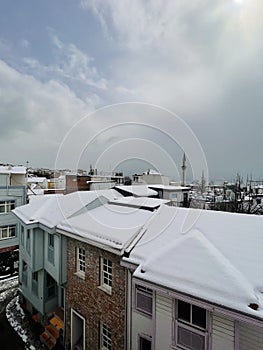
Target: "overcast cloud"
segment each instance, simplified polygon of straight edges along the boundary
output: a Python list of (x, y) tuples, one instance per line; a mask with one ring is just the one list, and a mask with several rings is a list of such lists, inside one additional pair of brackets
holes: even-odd
[[(66, 134), (74, 129), (75, 123), (99, 108), (114, 104), (134, 101), (158, 105), (179, 116), (197, 136), (206, 156), (210, 178), (233, 178), (238, 170), (244, 177), (252, 172), (254, 178), (262, 179), (263, 173), (261, 157), (263, 121), (262, 117), (263, 93), (263, 71), (262, 67), (263, 47), (262, 37), (263, 29), (263, 2), (259, 0), (215, 0), (177, 1), (79, 0), (47, 1), (40, 4), (32, 0), (16, 3), (4, 0), (0, 17), (0, 87), (1, 153), (0, 162), (23, 164), (28, 160), (31, 166), (54, 167), (59, 147)], [(147, 147), (153, 142), (164, 149), (177, 164), (182, 154), (182, 144), (176, 148), (149, 130), (134, 128), (125, 133), (123, 129), (115, 129), (96, 140), (99, 147), (90, 148), (83, 166), (89, 167), (89, 161), (96, 162), (98, 149), (102, 153), (120, 142), (122, 146), (121, 159), (125, 149), (130, 150), (125, 138), (133, 138), (145, 139)], [(107, 116), (98, 113), (86, 127), (97, 132)], [(173, 175), (172, 167), (156, 160), (161, 172)], [(123, 108), (115, 109), (115, 123), (123, 121)], [(151, 124), (151, 107), (139, 119)], [(78, 135), (72, 135), (72, 148), (76, 139), (77, 144)], [(167, 123), (166, 117), (160, 112), (159, 116)], [(141, 160), (140, 146), (137, 153)], [(68, 160), (72, 159), (69, 151)]]

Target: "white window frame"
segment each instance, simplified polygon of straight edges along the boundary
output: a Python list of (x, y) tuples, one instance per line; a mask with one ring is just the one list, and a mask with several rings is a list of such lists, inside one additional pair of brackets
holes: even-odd
[[(179, 318), (178, 313), (178, 303), (182, 300), (177, 300), (175, 304), (176, 306), (176, 312), (175, 331), (175, 335), (174, 344), (176, 347), (176, 349), (189, 350), (194, 350), (194, 349), (183, 345), (179, 343), (179, 328), (183, 329), (187, 332), (188, 331), (204, 338), (204, 350), (208, 350), (208, 318), (209, 316), (208, 311), (201, 307), (197, 305), (187, 302), (184, 301), (185, 303), (190, 305), (190, 321), (187, 321)], [(193, 306), (197, 306), (205, 310), (206, 312), (206, 324), (205, 328), (199, 326), (192, 323), (192, 308)]]
[(4, 209), (2, 212), (0, 209), (0, 215), (2, 214), (6, 214), (11, 212), (11, 210), (13, 210), (15, 208), (16, 202), (15, 200), (10, 200), (6, 201), (0, 201), (0, 208), (4, 208)]
[(152, 348), (152, 343), (153, 345), (152, 341), (152, 337), (148, 335), (140, 333), (139, 335), (138, 333), (138, 349), (141, 350), (141, 339), (143, 339), (148, 340), (151, 344), (151, 350)]
[(101, 257), (100, 262), (100, 287), (107, 292), (111, 294), (112, 289), (113, 275), (113, 263), (111, 260), (104, 257)]
[[(136, 284), (135, 287), (135, 309), (141, 313), (149, 317), (152, 317), (153, 311), (153, 301), (154, 303), (153, 296), (153, 290), (144, 286)], [(145, 297), (147, 297), (152, 300), (151, 301), (152, 307), (150, 312), (145, 308), (140, 307), (138, 301), (140, 296)]]
[(86, 250), (84, 248), (78, 247), (77, 246), (76, 253), (76, 266), (77, 274), (82, 275), (80, 276), (85, 277), (86, 261)]
[(0, 227), (0, 240), (3, 240), (12, 238), (16, 237), (16, 225), (8, 225)]
[(74, 315), (81, 319), (83, 322), (83, 330), (82, 328), (83, 336), (83, 350), (87, 349), (86, 348), (86, 335), (85, 331), (86, 327), (86, 322), (85, 318), (76, 311), (75, 310), (71, 308), (71, 336), (71, 350), (73, 350), (73, 346), (75, 349), (75, 344), (72, 344), (73, 340), (73, 317)]
[[(100, 324), (100, 350), (111, 350), (112, 348), (112, 333), (111, 328), (107, 326), (107, 325), (102, 322)], [(110, 337), (109, 335), (110, 333)], [(105, 346), (104, 344), (105, 342)]]

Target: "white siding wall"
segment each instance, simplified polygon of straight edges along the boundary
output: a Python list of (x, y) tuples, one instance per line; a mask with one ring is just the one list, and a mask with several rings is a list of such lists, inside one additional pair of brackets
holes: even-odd
[(212, 350), (234, 350), (234, 341), (235, 333), (234, 320), (221, 315), (215, 314), (213, 314), (212, 319)]
[(263, 348), (263, 328), (261, 328), (243, 323), (239, 323), (238, 322), (237, 327), (239, 327), (239, 350), (262, 350)]
[(153, 336), (154, 332), (153, 327), (153, 320), (146, 316), (144, 316), (136, 311), (137, 310), (133, 310), (132, 315), (132, 345), (131, 349), (134, 350), (138, 350), (138, 338), (140, 334), (143, 334), (149, 336)]
[(173, 303), (171, 298), (157, 294), (156, 295), (156, 344), (155, 349), (158, 350), (166, 350), (170, 349), (170, 347), (172, 340), (172, 317)]

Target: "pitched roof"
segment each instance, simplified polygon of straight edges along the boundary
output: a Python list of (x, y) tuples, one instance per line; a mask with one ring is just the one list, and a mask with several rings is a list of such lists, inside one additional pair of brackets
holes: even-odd
[(71, 216), (78, 211), (88, 205), (99, 197), (104, 197), (108, 199), (118, 198), (120, 195), (116, 190), (99, 190), (97, 191), (82, 191), (76, 192), (66, 195), (62, 195), (58, 194), (54, 195), (48, 195), (40, 196), (29, 203), (29, 204), (15, 208), (13, 211), (17, 217), (19, 217), (25, 224), (40, 223), (50, 228), (54, 228), (61, 221)]
[(154, 196), (158, 194), (155, 190), (150, 189), (147, 185), (118, 185), (114, 187), (118, 190), (123, 191), (124, 191), (130, 194), (130, 195), (134, 195), (136, 197), (143, 197)]
[[(146, 228), (146, 232), (130, 253), (130, 257), (124, 259), (139, 265), (135, 272), (134, 276), (207, 301), (263, 318), (263, 279), (262, 275), (263, 257), (262, 251), (263, 241), (263, 217), (259, 216), (178, 208), (161, 206)], [(247, 305), (254, 302), (260, 306), (257, 311), (253, 310)]]
[(58, 224), (57, 228), (64, 231), (66, 235), (67, 232), (76, 235), (80, 239), (87, 240), (106, 245), (118, 250), (121, 251), (130, 244), (131, 241), (136, 237), (147, 220), (152, 216), (152, 212), (145, 210), (138, 209), (108, 204), (104, 204), (93, 209), (87, 210), (79, 215), (75, 215), (68, 219), (64, 220)]

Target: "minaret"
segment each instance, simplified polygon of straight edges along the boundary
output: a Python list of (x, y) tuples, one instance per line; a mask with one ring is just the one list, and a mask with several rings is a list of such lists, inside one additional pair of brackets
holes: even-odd
[(182, 163), (181, 169), (182, 167), (182, 186), (185, 186), (186, 184), (186, 167), (187, 169), (186, 162), (186, 157), (184, 152), (183, 156)]

